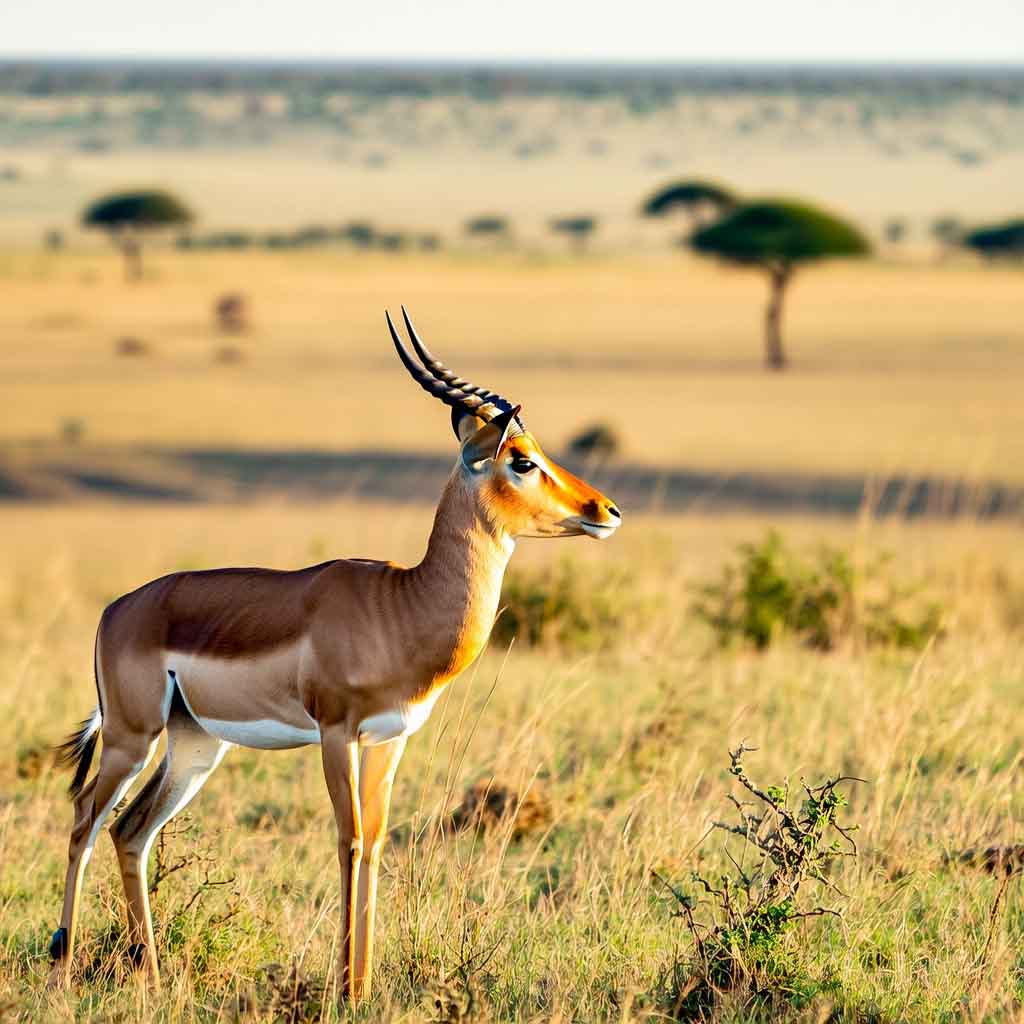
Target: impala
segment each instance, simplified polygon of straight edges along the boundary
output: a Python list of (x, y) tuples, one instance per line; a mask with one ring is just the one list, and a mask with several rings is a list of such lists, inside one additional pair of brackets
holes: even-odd
[[(98, 625), (94, 659), (98, 707), (60, 749), (75, 772), (70, 788), (74, 810), (62, 917), (51, 943), (51, 985), (69, 981), (82, 879), (103, 823), (153, 757), (162, 733), (167, 733), (166, 753), (159, 766), (111, 828), (126, 897), (130, 960), (159, 984), (147, 883), (147, 859), (158, 831), (193, 799), (232, 745), (271, 750), (318, 744), (337, 826), (342, 910), (338, 968), (339, 996), (356, 1002), (370, 993), (377, 881), (393, 780), (408, 737), (423, 725), (443, 689), (476, 658), (487, 641), (497, 610), (503, 575), (518, 537), (610, 536), (620, 524), (620, 513), (606, 497), (550, 460), (523, 424), (518, 406), (457, 376), (430, 354), (402, 309), (414, 355), (408, 351), (388, 314), (387, 323), (400, 359), (418, 385), (448, 405), (461, 451), (439, 502), (425, 556), (413, 569), (367, 559), (338, 559), (296, 571), (240, 568), (175, 573), (150, 582), (107, 606)], [(100, 732), (104, 741), (97, 774), (86, 783)]]

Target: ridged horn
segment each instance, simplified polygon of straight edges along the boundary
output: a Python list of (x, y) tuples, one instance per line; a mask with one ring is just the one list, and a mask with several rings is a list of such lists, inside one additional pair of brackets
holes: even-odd
[[(419, 361), (408, 351), (387, 310), (385, 315), (393, 343), (401, 361), (415, 381), (426, 391), (452, 408), (453, 429), (459, 437), (458, 422), (465, 415), (472, 415), (487, 421), (516, 408), (511, 402), (499, 394), (475, 385), (457, 375), (433, 356), (419, 337), (404, 306), (402, 314), (414, 350)], [(521, 431), (526, 428), (517, 414), (514, 425)]]

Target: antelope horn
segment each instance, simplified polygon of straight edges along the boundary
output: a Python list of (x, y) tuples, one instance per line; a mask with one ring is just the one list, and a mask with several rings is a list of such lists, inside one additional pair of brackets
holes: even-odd
[[(431, 354), (419, 338), (404, 307), (402, 307), (403, 317), (415, 351), (422, 363), (417, 362), (409, 352), (397, 331), (388, 311), (386, 311), (386, 319), (393, 343), (402, 362), (415, 381), (427, 392), (453, 408), (453, 425), (458, 436), (457, 424), (462, 415), (469, 414), (487, 421), (516, 407), (501, 395), (477, 386), (453, 373)], [(525, 429), (521, 419), (516, 415), (516, 425), (520, 430)]]
[(468, 394), (477, 394), (484, 398), (502, 397), (491, 393), (486, 389), (474, 386), (471, 382), (459, 377), (432, 354), (420, 339), (403, 304), (401, 308), (403, 317), (413, 348), (425, 368), (436, 378), (444, 381), (450, 386), (458, 388)]

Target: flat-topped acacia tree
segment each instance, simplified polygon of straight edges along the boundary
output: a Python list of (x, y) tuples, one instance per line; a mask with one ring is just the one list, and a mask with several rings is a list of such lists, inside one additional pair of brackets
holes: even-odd
[(785, 290), (798, 266), (828, 258), (861, 256), (870, 252), (869, 243), (856, 227), (810, 204), (786, 200), (764, 200), (743, 204), (716, 222), (697, 231), (689, 242), (698, 253), (714, 256), (734, 264), (761, 268), (768, 272), (770, 283), (770, 295), (765, 316), (765, 364), (767, 369), (782, 370), (787, 364), (781, 333), (781, 316)]
[(577, 251), (581, 252), (585, 249), (590, 237), (597, 227), (597, 219), (589, 215), (570, 216), (553, 218), (549, 223), (549, 227), (553, 232), (562, 234), (569, 238), (573, 246)]
[(962, 244), (988, 259), (1024, 259), (1024, 217), (1002, 223), (978, 228), (968, 232), (962, 237)]
[(161, 228), (187, 225), (193, 218), (191, 211), (173, 194), (160, 190), (139, 190), (113, 193), (95, 201), (83, 212), (82, 223), (85, 228), (99, 228), (106, 231), (121, 250), (125, 260), (125, 271), (127, 280), (136, 280), (142, 277), (141, 234)]
[(642, 212), (646, 217), (664, 217), (678, 210), (686, 211), (694, 227), (700, 224), (702, 216), (707, 212), (719, 216), (735, 207), (738, 201), (736, 194), (723, 185), (705, 179), (692, 179), (671, 183), (657, 190), (643, 203)]

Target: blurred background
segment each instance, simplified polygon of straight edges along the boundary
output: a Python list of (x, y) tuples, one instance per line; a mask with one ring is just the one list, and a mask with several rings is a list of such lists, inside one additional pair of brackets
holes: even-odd
[(1024, 74), (1003, 52), (1022, 16), (994, 0), (985, 31), (869, 7), (847, 25), (793, 2), (737, 39), (722, 11), (698, 22), (648, 3), (636, 12), (689, 39), (689, 61), (667, 60), (662, 31), (622, 39), (605, 16), (559, 10), (549, 34), (536, 4), (499, 29), (451, 4), (429, 17), (405, 7), (359, 20), (306, 3), (302, 23), (279, 9), (241, 21), (186, 5), (162, 38), (107, 3), (97, 17), (74, 14), (60, 39), (27, 11), (0, 70), (0, 470), (0, 493), (12, 498), (235, 498), (258, 493), (433, 497), (451, 454), (444, 414), (403, 378), (383, 326), (383, 308), (406, 304), (427, 341), (461, 373), (521, 400), (540, 442), (618, 474), (633, 506), (684, 509), (692, 502), (855, 512), (870, 477), (898, 504), (924, 509), (964, 484), (987, 487), (999, 509), (1016, 507), (1014, 486), (1024, 482), (1022, 259), (1024, 252)]

